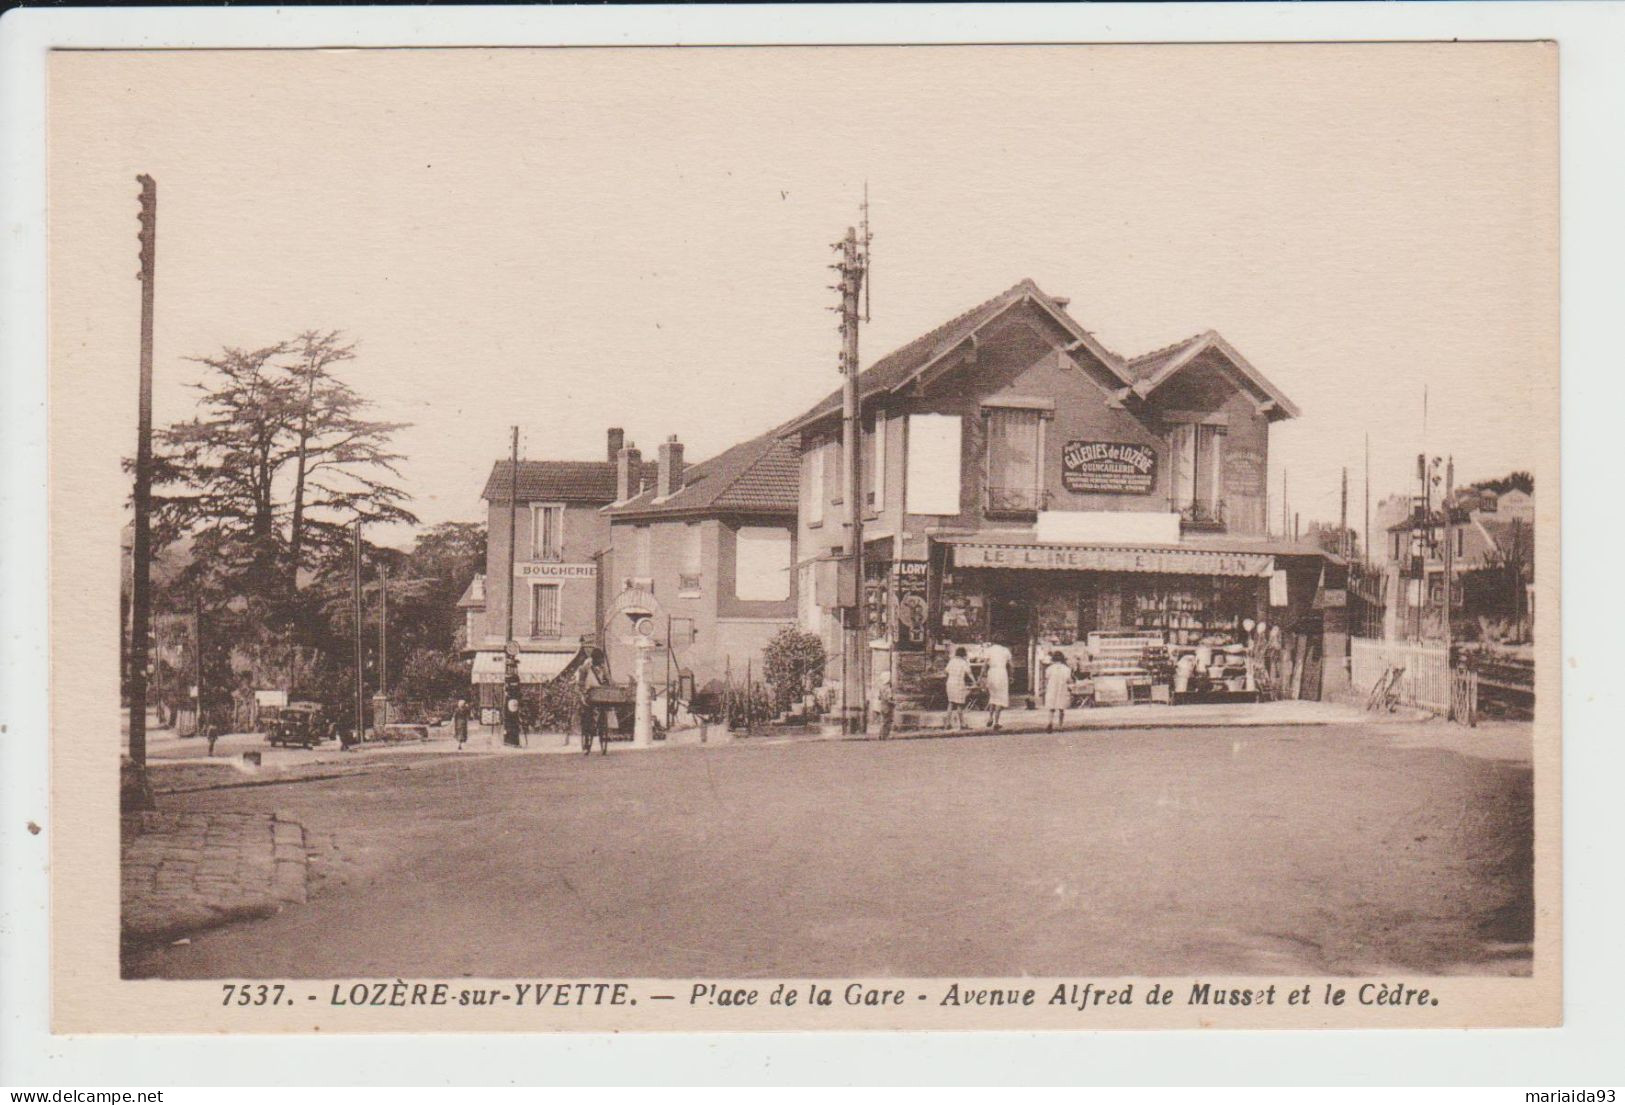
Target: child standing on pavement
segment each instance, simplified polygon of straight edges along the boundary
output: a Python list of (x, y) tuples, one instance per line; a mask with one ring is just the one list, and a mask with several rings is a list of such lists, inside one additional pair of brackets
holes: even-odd
[(1051, 661), (1044, 674), (1044, 698), (1048, 716), (1046, 731), (1053, 732), (1057, 727), (1064, 728), (1066, 709), (1072, 704), (1070, 687), (1072, 672), (1063, 653), (1058, 650), (1051, 653)]
[(891, 682), (890, 671), (879, 674), (875, 695), (876, 709), (880, 723), (879, 739), (886, 740), (891, 736), (895, 707), (895, 702)]

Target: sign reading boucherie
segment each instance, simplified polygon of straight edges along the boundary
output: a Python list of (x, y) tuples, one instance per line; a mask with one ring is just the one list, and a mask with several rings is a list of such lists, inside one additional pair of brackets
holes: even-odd
[(1029, 545), (958, 544), (953, 547), (954, 567), (1138, 572), (1259, 577), (1270, 576), (1274, 569), (1273, 557), (1267, 554), (1223, 553), (1189, 550), (1125, 549), (1073, 546)]
[(1148, 446), (1132, 443), (1073, 440), (1067, 442), (1062, 452), (1063, 484), (1068, 491), (1137, 494), (1150, 494), (1155, 487), (1156, 452)]
[(542, 580), (596, 579), (597, 564), (588, 563), (522, 562), (515, 564), (515, 578)]

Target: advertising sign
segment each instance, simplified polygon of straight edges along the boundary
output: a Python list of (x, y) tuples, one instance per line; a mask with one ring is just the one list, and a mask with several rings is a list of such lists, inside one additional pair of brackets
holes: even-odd
[(1073, 440), (1067, 442), (1062, 452), (1063, 484), (1067, 490), (1077, 492), (1135, 494), (1150, 494), (1155, 486), (1156, 452), (1152, 447), (1133, 443)]
[(928, 588), (928, 561), (899, 561), (894, 564), (896, 587), (896, 625), (893, 637), (894, 647), (897, 651), (916, 652), (925, 650), (927, 623), (929, 619)]
[(597, 574), (597, 565), (592, 563), (524, 562), (515, 564), (515, 577), (520, 579), (547, 580), (595, 579)]
[(1274, 558), (1268, 554), (1224, 553), (1190, 550), (1117, 549), (1076, 546), (957, 544), (953, 551), (955, 567), (1166, 573), (1256, 577), (1269, 576), (1274, 569)]

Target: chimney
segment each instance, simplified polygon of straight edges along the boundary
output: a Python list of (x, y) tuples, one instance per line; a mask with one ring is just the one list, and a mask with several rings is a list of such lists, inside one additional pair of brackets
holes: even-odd
[(684, 459), (684, 448), (674, 433), (659, 446), (657, 484), (657, 497), (666, 498), (682, 489), (685, 468)]
[(607, 433), (607, 457), (609, 462), (613, 464), (618, 462), (620, 451), (624, 444), (624, 430), (619, 427), (610, 427)]
[(640, 453), (634, 444), (627, 444), (618, 450), (616, 461), (616, 498), (618, 502), (624, 502), (638, 493), (642, 465)]

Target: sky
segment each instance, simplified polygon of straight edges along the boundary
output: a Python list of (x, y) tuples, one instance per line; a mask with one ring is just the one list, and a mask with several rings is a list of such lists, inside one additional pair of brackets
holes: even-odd
[(1133, 355), (1215, 328), (1301, 407), (1301, 419), (1276, 424), (1269, 463), (1272, 495), (1285, 477), (1302, 523), (1337, 520), (1340, 469), (1350, 468), (1351, 516), (1359, 525), (1368, 434), (1372, 500), (1409, 489), (1417, 452), (1454, 456), (1460, 483), (1540, 466), (1545, 435), (1556, 432), (1556, 58), (1550, 45), (1476, 44), (724, 49), (385, 50), (57, 53), (48, 90), (53, 401), (83, 404), (85, 474), (117, 483), (117, 456), (133, 451), (138, 310), (135, 173), (151, 173), (160, 188), (154, 415), (160, 424), (191, 415), (199, 369), (188, 357), (272, 343), (311, 328), (342, 330), (361, 346), (344, 377), (402, 430), (403, 480), (424, 523), (482, 518), (482, 483), (517, 423), (525, 457), (600, 459), (612, 424), (649, 454), (671, 433), (699, 460), (796, 414), (838, 386), (831, 244), (855, 221), (867, 182), (873, 233), (872, 319), (861, 335), (864, 364), (1029, 276), (1118, 354)]

